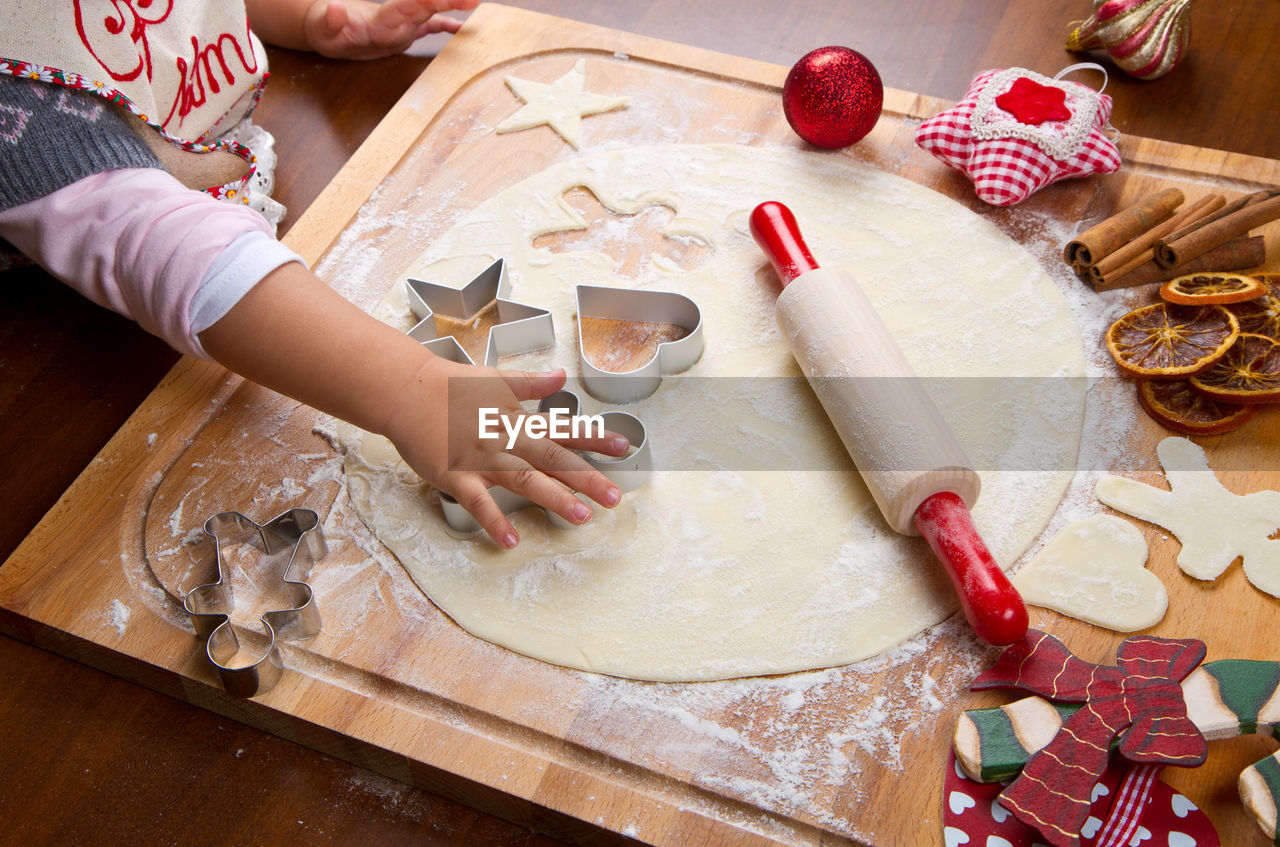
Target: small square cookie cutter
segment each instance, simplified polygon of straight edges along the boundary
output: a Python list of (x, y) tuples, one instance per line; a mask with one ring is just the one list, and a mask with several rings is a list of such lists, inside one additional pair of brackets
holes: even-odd
[[(206, 543), (212, 543), (217, 570), (217, 581), (192, 588), (184, 597), (184, 607), (199, 638), (205, 640), (207, 657), (217, 671), (225, 690), (234, 696), (252, 697), (270, 690), (282, 676), (283, 664), (276, 641), (285, 639), (302, 640), (315, 636), (321, 630), (321, 617), (310, 586), (305, 582), (315, 562), (327, 552), (316, 512), (309, 509), (294, 508), (260, 525), (234, 510), (209, 517), (203, 528)], [(290, 606), (265, 612), (260, 618), (267, 640), (267, 648), (261, 656), (247, 664), (231, 664), (241, 649), (230, 618), (234, 602), (223, 546), (247, 543), (269, 557), (289, 551), (289, 557), (279, 576), (290, 597)]]

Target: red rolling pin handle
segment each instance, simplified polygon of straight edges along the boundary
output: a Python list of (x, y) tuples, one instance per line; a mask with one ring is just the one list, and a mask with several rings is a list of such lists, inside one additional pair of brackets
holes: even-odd
[(750, 215), (749, 224), (752, 235), (768, 257), (784, 287), (801, 275), (818, 267), (800, 233), (796, 219), (790, 209), (781, 203), (770, 201), (759, 204)]
[[(1028, 628), (1028, 615), (1022, 599), (992, 556), (978, 533), (963, 498), (949, 491), (941, 491), (926, 498), (913, 513), (914, 525), (928, 542), (953, 583), (967, 621), (978, 636), (989, 643), (999, 646), (1011, 644), (1022, 638)], [(753, 236), (769, 259), (785, 287), (802, 275), (819, 268), (803, 239), (793, 213), (783, 204), (771, 201), (759, 204), (750, 215), (749, 224)]]
[(960, 599), (963, 612), (974, 632), (985, 641), (996, 646), (1009, 645), (1021, 639), (1028, 629), (1028, 615), (1022, 598), (994, 559), (974, 526), (970, 512), (959, 495), (945, 491), (929, 496), (914, 512), (914, 522), (944, 567)]

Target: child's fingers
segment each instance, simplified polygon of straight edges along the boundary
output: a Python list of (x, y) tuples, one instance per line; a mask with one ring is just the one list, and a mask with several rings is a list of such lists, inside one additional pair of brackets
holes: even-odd
[(503, 438), (509, 440), (514, 432), (517, 438), (516, 443), (531, 442), (535, 444), (545, 441), (573, 450), (588, 451), (615, 457), (624, 455), (630, 447), (629, 439), (622, 434), (603, 428), (603, 419), (597, 420), (588, 415), (570, 416), (562, 410), (557, 409), (550, 412), (538, 413), (527, 413), (523, 411), (501, 415)]
[(480, 0), (414, 0), (433, 12), (462, 11), (466, 11), (474, 9), (479, 4)]
[(442, 4), (429, 0), (386, 0), (378, 8), (375, 14), (378, 25), (385, 28), (406, 31), (414, 31), (429, 21), (436, 13), (451, 8), (447, 3)]
[[(511, 452), (530, 466), (533, 470), (557, 481), (550, 484), (556, 488), (561, 488), (560, 483), (584, 494), (601, 505), (611, 508), (619, 502), (621, 493), (617, 486), (578, 455), (566, 449), (550, 439), (521, 437)], [(535, 501), (556, 511), (568, 520), (578, 523), (582, 522), (551, 505)], [(573, 506), (568, 500), (557, 498), (565, 506)]]
[(328, 2), (320, 21), (324, 31), (324, 37), (332, 37), (342, 33), (349, 21), (348, 10), (344, 4), (336, 2)]
[[(433, 14), (419, 26), (418, 37), (439, 32), (456, 33), (464, 22), (460, 20), (445, 14)], [(452, 11), (467, 11), (472, 10), (479, 4), (479, 0), (418, 0), (430, 6), (436, 13)]]
[[(486, 472), (485, 477), (491, 482), (527, 498), (536, 504), (553, 512), (574, 525), (582, 525), (590, 520), (592, 513), (591, 507), (581, 501), (570, 489), (520, 457), (511, 453), (504, 453), (496, 455), (493, 464), (496, 468)], [(590, 487), (597, 489), (602, 497), (607, 497), (604, 486), (592, 483), (584, 476), (583, 481)], [(598, 473), (589, 468), (589, 474)], [(605, 485), (612, 486), (605, 478)], [(545, 442), (554, 446), (554, 442)]]
[(605, 429), (601, 434), (573, 437), (556, 439), (556, 443), (564, 447), (576, 450), (583, 450), (615, 457), (624, 455), (630, 447), (630, 442), (625, 436)]
[(509, 370), (495, 371), (506, 383), (518, 401), (542, 399), (562, 389), (566, 380), (566, 373), (562, 368), (550, 371), (536, 372)]
[(413, 36), (414, 41), (429, 35), (446, 30), (439, 23), (444, 19), (438, 18), (433, 17), (418, 24)]
[(494, 500), (483, 480), (475, 475), (463, 475), (450, 493), (496, 543), (507, 549), (515, 548), (519, 540), (516, 530)]
[(446, 16), (434, 16), (421, 24), (418, 29), (417, 37), (422, 37), (426, 35), (443, 32), (452, 34), (457, 33), (461, 27), (463, 22), (457, 19)]

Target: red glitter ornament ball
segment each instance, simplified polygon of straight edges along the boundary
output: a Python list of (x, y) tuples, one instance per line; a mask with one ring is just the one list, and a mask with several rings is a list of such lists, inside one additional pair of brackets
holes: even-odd
[(783, 109), (788, 122), (799, 136), (814, 145), (826, 148), (841, 148), (857, 142), (869, 133), (879, 118), (883, 104), (883, 84), (877, 69), (866, 57), (854, 50), (839, 46), (817, 48), (803, 56), (791, 69), (783, 86)]

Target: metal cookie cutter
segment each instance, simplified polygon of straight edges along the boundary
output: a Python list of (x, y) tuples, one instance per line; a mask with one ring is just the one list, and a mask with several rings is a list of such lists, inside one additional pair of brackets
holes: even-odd
[[(315, 561), (327, 552), (316, 513), (312, 509), (290, 509), (262, 526), (235, 511), (217, 514), (206, 521), (203, 532), (213, 542), (218, 574), (217, 582), (194, 587), (184, 598), (184, 605), (199, 638), (206, 640), (206, 654), (218, 672), (226, 692), (235, 696), (250, 697), (266, 692), (279, 680), (283, 667), (276, 639), (300, 640), (312, 637), (321, 630), (321, 618), (311, 588), (305, 582)], [(239, 651), (239, 643), (228, 615), (234, 603), (224, 556), (223, 545), (248, 543), (270, 557), (290, 550), (288, 561), (280, 573), (291, 599), (290, 607), (265, 612), (260, 618), (268, 643), (265, 653), (250, 664), (229, 664)]]
[[(615, 458), (589, 453), (582, 454), (583, 459), (625, 492), (638, 488), (647, 481), (652, 471), (652, 458), (645, 427), (639, 419), (625, 412), (609, 411), (601, 414), (605, 429), (625, 436), (632, 445), (632, 450), (627, 456)], [(447, 525), (459, 533), (472, 533), (480, 530), (481, 526), (457, 500), (441, 491), (441, 504)], [(545, 413), (555, 410), (573, 417), (579, 415), (580, 401), (576, 395), (568, 391), (560, 391), (540, 401), (539, 411)], [(532, 503), (528, 498), (499, 486), (494, 486), (488, 490), (504, 514), (510, 514)], [(548, 519), (555, 526), (565, 529), (575, 528), (554, 512), (544, 509)]]
[(436, 314), (459, 320), (471, 320), (492, 302), (497, 304), (498, 323), (490, 328), (483, 365), (494, 367), (501, 358), (549, 347), (555, 345), (555, 334), (550, 311), (504, 299), (511, 289), (504, 259), (498, 259), (460, 289), (411, 278), (406, 281), (410, 309), (419, 322), (407, 333), (436, 354), (458, 363), (475, 364), (452, 335), (439, 338), (434, 319)]
[[(476, 364), (452, 335), (440, 338), (433, 317), (438, 314), (460, 320), (471, 320), (491, 303), (497, 304), (499, 323), (490, 328), (484, 364), (493, 368), (502, 357), (548, 348), (557, 344), (550, 311), (504, 299), (510, 288), (504, 259), (498, 259), (460, 289), (411, 278), (405, 281), (410, 309), (419, 322), (407, 333), (436, 354), (461, 364)], [(652, 458), (644, 425), (638, 418), (623, 412), (611, 411), (602, 413), (604, 428), (627, 437), (633, 448), (627, 456), (616, 458), (587, 453), (582, 457), (626, 493), (644, 484), (652, 472)], [(662, 292), (622, 292), (643, 295), (643, 303), (631, 303), (647, 307), (639, 319), (661, 321), (681, 322), (682, 327), (692, 318), (699, 338), (693, 358), (677, 371), (691, 366), (701, 353), (700, 316), (694, 303), (681, 295)], [(447, 525), (456, 532), (468, 534), (481, 530), (479, 523), (450, 495), (441, 491), (441, 505)], [(575, 418), (580, 412), (580, 399), (570, 391), (560, 391), (542, 400), (538, 408), (541, 413), (561, 412)], [(532, 504), (532, 500), (496, 485), (488, 490), (505, 515)], [(544, 509), (549, 521), (558, 528), (574, 527), (555, 513)], [(678, 298), (689, 306), (682, 309), (666, 299)], [(629, 311), (621, 317), (637, 318)], [(619, 376), (600, 372), (610, 378)]]
[(587, 360), (580, 327), (579, 336), (579, 357), (582, 382), (591, 395), (607, 402), (624, 403), (637, 401), (654, 393), (664, 377), (687, 370), (699, 360), (704, 349), (701, 311), (693, 300), (677, 292), (627, 289), (580, 285), (576, 289), (579, 321), (585, 317), (632, 321), (676, 324), (689, 331), (683, 338), (660, 344), (651, 359), (641, 367), (627, 372), (611, 372), (596, 367)]

